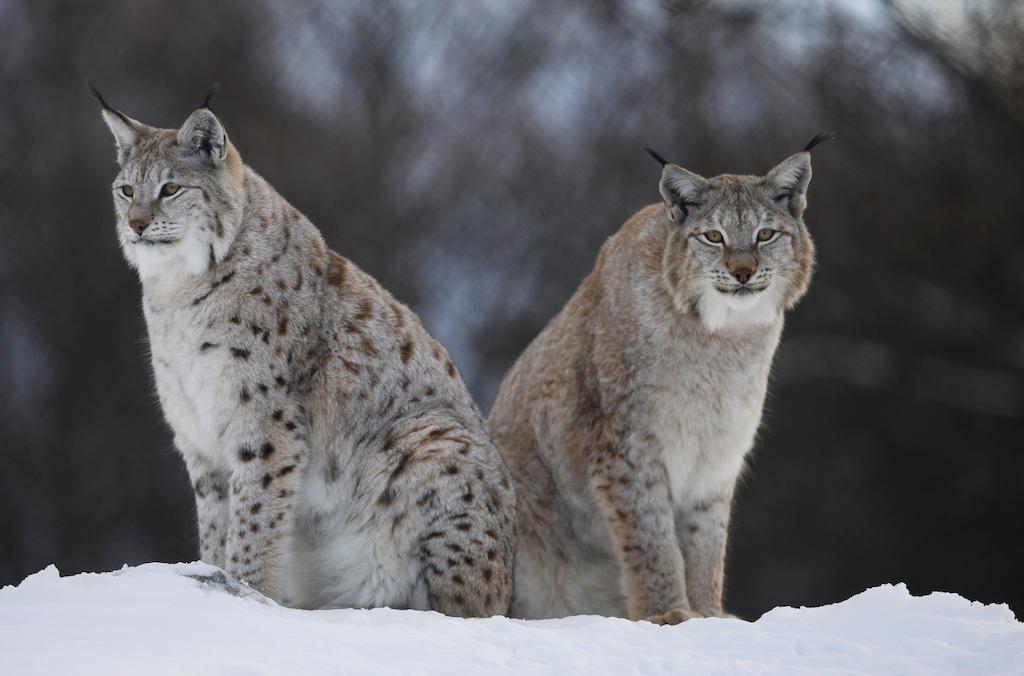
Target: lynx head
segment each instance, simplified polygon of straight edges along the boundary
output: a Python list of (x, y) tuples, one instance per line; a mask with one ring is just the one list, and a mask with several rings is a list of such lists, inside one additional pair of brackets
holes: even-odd
[(239, 155), (228, 139), (222, 124), (209, 108), (209, 101), (217, 88), (212, 89), (201, 107), (192, 113), (179, 129), (160, 129), (143, 124), (108, 106), (94, 87), (93, 94), (102, 107), (102, 115), (114, 137), (120, 171), (112, 184), (117, 222), (117, 234), (126, 259), (144, 278), (174, 274), (200, 274), (224, 258), (238, 229), (243, 201), (243, 166)]
[(679, 311), (697, 313), (709, 331), (768, 323), (795, 304), (809, 286), (814, 258), (814, 246), (803, 220), (808, 185), (811, 177), (810, 148), (833, 137), (829, 134), (819, 134), (804, 150), (789, 157), (762, 177), (723, 175), (707, 179), (669, 162), (647, 149), (664, 166), (659, 187), (671, 221), (662, 261), (662, 276)]

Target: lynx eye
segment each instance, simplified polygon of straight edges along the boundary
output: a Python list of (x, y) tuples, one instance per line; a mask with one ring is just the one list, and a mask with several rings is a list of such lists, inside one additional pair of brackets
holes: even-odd
[(758, 242), (766, 242), (774, 239), (777, 234), (777, 231), (769, 228), (765, 228), (758, 231), (756, 238)]
[(166, 183), (161, 187), (160, 195), (164, 197), (170, 196), (175, 194), (180, 191), (180, 186), (175, 183)]
[(133, 186), (129, 185), (124, 185), (119, 189), (123, 195), (127, 197), (132, 197), (134, 193)]
[(721, 244), (724, 240), (722, 232), (717, 230), (710, 230), (703, 233), (705, 240), (713, 244)]

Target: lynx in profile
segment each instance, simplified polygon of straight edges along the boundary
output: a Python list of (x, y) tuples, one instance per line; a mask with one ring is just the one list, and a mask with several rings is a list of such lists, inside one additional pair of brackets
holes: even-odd
[(127, 261), (138, 270), (158, 395), (195, 489), (201, 556), (277, 600), (296, 607), (377, 607), (432, 609), (460, 617), (506, 613), (512, 586), (514, 497), (510, 476), (449, 355), (427, 332), (418, 318), (361, 269), (327, 248), (317, 228), (244, 163), (206, 102), (176, 130), (149, 127), (105, 105), (101, 113), (114, 135), (120, 171), (113, 184), (117, 234)]
[(725, 546), (733, 489), (760, 422), (771, 362), (783, 327), (783, 313), (805, 293), (811, 277), (815, 249), (802, 219), (811, 172), (809, 149), (827, 136), (817, 136), (805, 150), (786, 159), (764, 177), (725, 175), (707, 179), (653, 156), (664, 164), (659, 188), (666, 204), (640, 209), (602, 248), (595, 267), (567, 304), (530, 345), (505, 378), (490, 417), (491, 433), (515, 477), (519, 516), (513, 617), (545, 618), (579, 614), (601, 614), (669, 624), (700, 616), (721, 616)]

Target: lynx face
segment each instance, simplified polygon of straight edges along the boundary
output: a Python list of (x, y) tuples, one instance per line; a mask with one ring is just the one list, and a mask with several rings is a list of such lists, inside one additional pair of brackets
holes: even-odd
[(808, 288), (813, 262), (813, 244), (802, 219), (811, 172), (808, 152), (793, 155), (764, 177), (726, 175), (705, 179), (675, 165), (665, 164), (660, 189), (675, 223), (670, 229), (663, 258), (663, 274), (679, 309), (697, 312), (711, 332), (727, 327), (768, 323), (796, 302)]
[(112, 185), (117, 235), (126, 259), (143, 274), (169, 271), (199, 274), (224, 257), (234, 236), (240, 186), (241, 163), (216, 117), (206, 108), (194, 112), (179, 130), (155, 129), (124, 116), (104, 110), (104, 116), (116, 139), (120, 170)]

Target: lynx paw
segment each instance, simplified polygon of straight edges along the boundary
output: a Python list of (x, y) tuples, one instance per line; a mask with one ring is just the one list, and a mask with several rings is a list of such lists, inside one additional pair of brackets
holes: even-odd
[(659, 625), (675, 625), (689, 619), (702, 618), (702, 615), (694, 611), (688, 609), (676, 608), (661, 614), (654, 615), (646, 618), (646, 621)]

